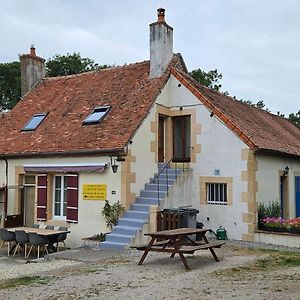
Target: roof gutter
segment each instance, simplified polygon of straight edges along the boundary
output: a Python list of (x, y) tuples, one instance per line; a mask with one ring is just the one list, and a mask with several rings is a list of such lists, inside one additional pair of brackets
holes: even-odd
[(127, 154), (125, 148), (111, 148), (109, 149), (90, 150), (74, 151), (53, 152), (31, 153), (22, 153), (8, 154), (4, 154), (0, 155), (0, 159), (2, 159), (6, 160), (7, 158), (11, 159), (16, 158), (35, 158), (50, 157), (54, 157), (75, 156), (94, 156), (100, 154), (104, 156), (122, 156)]
[(267, 155), (277, 156), (281, 157), (297, 159), (300, 160), (300, 153), (299, 155), (295, 154), (292, 154), (276, 150), (260, 148), (256, 151), (256, 154)]

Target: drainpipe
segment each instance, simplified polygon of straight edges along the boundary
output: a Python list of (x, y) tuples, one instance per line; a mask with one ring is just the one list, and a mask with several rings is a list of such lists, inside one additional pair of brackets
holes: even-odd
[(4, 158), (3, 160), (5, 161), (5, 192), (3, 214), (3, 225), (5, 228), (5, 223), (7, 215), (7, 209), (8, 193), (8, 160)]

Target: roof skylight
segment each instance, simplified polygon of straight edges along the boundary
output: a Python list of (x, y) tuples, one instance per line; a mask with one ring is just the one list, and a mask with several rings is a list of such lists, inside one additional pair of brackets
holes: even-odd
[(48, 113), (40, 113), (42, 114), (37, 114), (33, 115), (33, 116), (30, 120), (24, 127), (22, 130), (23, 131), (34, 131), (42, 122), (45, 118), (47, 114)]
[(83, 122), (84, 125), (99, 123), (104, 117), (106, 115), (110, 108), (110, 106), (105, 106), (101, 107), (96, 107), (93, 111)]

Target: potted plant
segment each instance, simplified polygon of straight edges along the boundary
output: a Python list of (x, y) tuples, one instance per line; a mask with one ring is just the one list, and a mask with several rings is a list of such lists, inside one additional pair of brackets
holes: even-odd
[(116, 227), (119, 218), (123, 213), (125, 209), (124, 208), (120, 203), (119, 201), (111, 205), (108, 200), (105, 200), (105, 203), (101, 213), (104, 217), (105, 218), (107, 227), (111, 230), (115, 225)]

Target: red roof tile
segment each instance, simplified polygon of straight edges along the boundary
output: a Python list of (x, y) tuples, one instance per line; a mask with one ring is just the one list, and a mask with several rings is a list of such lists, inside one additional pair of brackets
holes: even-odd
[[(0, 118), (0, 124), (2, 133), (0, 137), (0, 156), (16, 156), (21, 155), (70, 153), (108, 152), (124, 149), (132, 136), (142, 121), (146, 117), (158, 94), (164, 86), (169, 76), (169, 70), (159, 78), (149, 79), (149, 61), (98, 71), (68, 76), (52, 78), (45, 78), (16, 105), (11, 112)], [(82, 121), (98, 106), (111, 106), (110, 110), (100, 123), (82, 126)], [(48, 112), (47, 116), (35, 131), (24, 132), (22, 129), (34, 114)], [(180, 60), (180, 56), (175, 56), (169, 66), (175, 66)]]
[(300, 129), (295, 126), (287, 119), (274, 115), (261, 109), (256, 108), (212, 90), (203, 86), (185, 73), (173, 68), (170, 72), (180, 81), (207, 107), (232, 130), (253, 150), (264, 150), (283, 153), (300, 156)]

